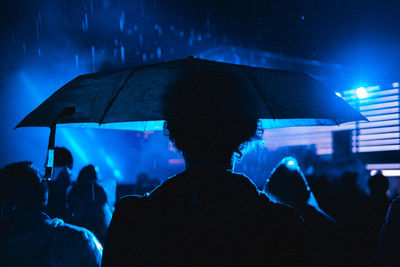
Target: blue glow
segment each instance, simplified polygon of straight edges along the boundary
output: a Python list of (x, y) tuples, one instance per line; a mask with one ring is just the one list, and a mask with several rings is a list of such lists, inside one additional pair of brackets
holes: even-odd
[(342, 98), (342, 96), (340, 92), (335, 92), (335, 93), (337, 96)]
[(281, 162), (286, 165), (289, 169), (295, 170), (297, 169), (299, 170), (300, 168), (297, 161), (294, 157), (285, 157)]
[(69, 132), (65, 129), (60, 129), (60, 130), (73, 150), (82, 160), (85, 164), (88, 164), (89, 162), (88, 158), (86, 154)]
[(357, 97), (360, 99), (364, 99), (368, 97), (368, 93), (365, 87), (358, 87), (356, 90)]
[(114, 170), (114, 172), (113, 173), (116, 178), (120, 179), (122, 176), (120, 171), (118, 170)]
[[(59, 131), (67, 141), (72, 148), (82, 160), (86, 165), (89, 161), (88, 158), (83, 150), (78, 144), (73, 136), (69, 133), (67, 129), (60, 129)], [(19, 72), (19, 77), (25, 86), (36, 99), (39, 102), (43, 101), (44, 98), (41, 95), (34, 84), (27, 76), (24, 72)]]

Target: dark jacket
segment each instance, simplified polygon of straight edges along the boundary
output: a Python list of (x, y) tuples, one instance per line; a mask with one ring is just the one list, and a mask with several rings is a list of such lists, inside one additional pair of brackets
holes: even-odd
[(110, 222), (112, 214), (112, 211), (108, 203), (106, 194), (103, 188), (95, 182), (83, 182), (74, 185), (70, 191), (68, 197), (69, 223), (83, 227), (93, 232), (98, 239), (103, 245), (106, 235), (108, 226)]
[(83, 228), (64, 223), (61, 219), (50, 219), (45, 213), (37, 212), (31, 212), (22, 214), (8, 219), (2, 226), (0, 237), (0, 266), (9, 267), (37, 266), (44, 267), (78, 267), (82, 266), (91, 267), (100, 266), (102, 254), (102, 248), (100, 244), (91, 232)]
[(382, 227), (378, 241), (377, 245), (375, 263), (376, 266), (399, 266), (400, 244), (400, 197), (397, 197), (391, 204), (386, 217), (385, 222)]
[(349, 263), (344, 255), (349, 252), (345, 247), (346, 245), (344, 239), (344, 232), (335, 220), (321, 210), (317, 210), (314, 206), (306, 205), (299, 210), (304, 219), (307, 235), (314, 260), (315, 266), (322, 266), (326, 267), (331, 266), (344, 266)]
[(157, 188), (149, 195), (141, 197), (126, 197), (119, 202), (113, 216), (106, 241), (102, 266), (236, 266), (242, 265), (271, 266), (304, 266), (309, 264), (306, 246), (303, 224), (296, 211), (290, 208), (271, 203), (267, 197), (259, 191), (247, 177), (229, 172), (216, 172), (197, 170), (183, 172), (169, 179)]

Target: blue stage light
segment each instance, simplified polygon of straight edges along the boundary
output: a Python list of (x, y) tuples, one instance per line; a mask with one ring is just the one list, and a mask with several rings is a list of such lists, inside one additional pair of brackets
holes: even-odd
[(364, 99), (368, 97), (368, 93), (365, 87), (358, 87), (356, 90), (357, 97), (360, 99)]
[(294, 164), (296, 163), (292, 160), (289, 160), (287, 163), (287, 165), (292, 166), (296, 165)]
[(120, 171), (118, 170), (114, 170), (114, 172), (113, 172), (115, 177), (119, 179), (120, 179), (122, 175)]
[(342, 98), (342, 96), (340, 92), (335, 92), (335, 93), (338, 97)]

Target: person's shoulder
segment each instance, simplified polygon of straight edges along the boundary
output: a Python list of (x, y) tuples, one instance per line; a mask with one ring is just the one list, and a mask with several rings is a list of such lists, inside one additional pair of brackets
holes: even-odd
[(147, 195), (142, 196), (138, 195), (128, 195), (119, 199), (116, 204), (116, 208), (121, 209), (128, 209), (132, 207), (136, 206), (140, 203), (145, 199)]
[(272, 202), (263, 191), (259, 191), (259, 197), (264, 214), (268, 214), (267, 215), (269, 218), (276, 219), (282, 222), (298, 224), (302, 224), (303, 223), (303, 219), (301, 216), (299, 211), (289, 206), (282, 204)]
[(59, 219), (52, 219), (54, 222), (54, 220), (58, 220), (58, 222), (55, 226), (55, 227), (57, 230), (58, 231), (63, 231), (68, 233), (69, 234), (75, 234), (81, 236), (82, 236), (86, 239), (90, 239), (95, 236), (94, 235), (94, 234), (87, 229), (79, 226), (66, 223)]
[(92, 232), (85, 228), (63, 222), (61, 219), (56, 218), (50, 220), (49, 223), (53, 228), (55, 233), (60, 236), (60, 238), (68, 237), (71, 242), (76, 243), (87, 244), (94, 249), (98, 249), (98, 250), (102, 251), (102, 247), (100, 243)]
[[(50, 258), (57, 262), (62, 261), (67, 266), (100, 266), (103, 250), (103, 248), (101, 244), (92, 232), (82, 227), (66, 223), (59, 219), (50, 219), (48, 222), (53, 229), (51, 230), (52, 234), (52, 244), (50, 252), (49, 251)], [(60, 259), (60, 255), (62, 255)]]

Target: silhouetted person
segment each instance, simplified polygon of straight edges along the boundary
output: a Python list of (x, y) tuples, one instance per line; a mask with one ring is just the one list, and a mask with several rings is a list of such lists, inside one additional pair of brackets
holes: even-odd
[(0, 265), (5, 267), (24, 266), (75, 266), (100, 266), (102, 247), (93, 234), (86, 229), (65, 223), (60, 219), (50, 219), (44, 211), (47, 200), (47, 188), (45, 183), (41, 181), (36, 170), (32, 168), (30, 162), (21, 162), (8, 165), (0, 169), (1, 207), (2, 221), (0, 231)]
[[(257, 131), (257, 119), (246, 119), (247, 111), (242, 102), (246, 96), (236, 95), (238, 85), (230, 78), (224, 79), (223, 74), (215, 68), (205, 72), (194, 67), (185, 74), (187, 78), (180, 81), (167, 98), (165, 131), (177, 149), (181, 151), (185, 160), (186, 170), (170, 178), (149, 194), (139, 197), (131, 197), (123, 198), (116, 207), (106, 240), (103, 261), (103, 266), (247, 266), (251, 265), (286, 266), (300, 266), (308, 264), (303, 224), (297, 213), (293, 209), (272, 203), (247, 177), (232, 172), (232, 156), (239, 153), (243, 144), (255, 138)], [(211, 92), (209, 88), (218, 88)]]
[(365, 228), (364, 239), (366, 250), (365, 254), (369, 256), (372, 262), (373, 256), (375, 251), (379, 233), (381, 228), (385, 221), (385, 217), (388, 210), (390, 204), (390, 200), (387, 196), (387, 192), (389, 185), (388, 178), (384, 176), (380, 171), (378, 173), (370, 177), (368, 181), (368, 185), (370, 193), (367, 202), (367, 213), (365, 222)]
[(77, 179), (77, 183), (93, 182), (97, 182), (98, 178), (96, 169), (94, 165), (90, 164), (82, 168), (79, 174)]
[(49, 183), (49, 198), (48, 202), (47, 213), (52, 217), (56, 217), (65, 220), (68, 218), (67, 205), (67, 190), (71, 184), (71, 180), (70, 173), (72, 169), (73, 165), (73, 159), (72, 155), (70, 151), (63, 147), (55, 147), (54, 154), (54, 162), (53, 175)]
[(385, 222), (381, 230), (378, 241), (376, 251), (375, 266), (399, 266), (400, 244), (400, 197), (398, 197), (391, 204), (386, 217)]
[(93, 165), (87, 165), (80, 172), (76, 184), (71, 189), (68, 195), (68, 200), (69, 222), (76, 225), (84, 227), (92, 231), (102, 244), (104, 243), (108, 227), (111, 220), (112, 212), (107, 200), (107, 196), (104, 190), (97, 182), (97, 176), (95, 168)]
[(353, 262), (355, 262), (356, 266), (370, 266), (372, 262), (370, 255), (366, 249), (366, 241), (365, 243), (367, 228), (366, 220), (368, 220), (367, 203), (367, 196), (360, 189), (357, 184), (357, 180), (358, 174), (353, 172), (344, 172), (336, 184), (338, 191), (332, 202), (332, 216), (342, 225), (345, 232), (346, 243), (352, 248), (351, 252), (353, 255)]
[(310, 205), (310, 197), (314, 198), (305, 177), (301, 171), (296, 160), (290, 156), (282, 160), (272, 172), (266, 182), (264, 189), (269, 197), (279, 203), (293, 207), (300, 211), (301, 215), (303, 216), (310, 245), (315, 266), (341, 266), (345, 263), (343, 245), (344, 247), (343, 235), (342, 231), (336, 221), (320, 209), (314, 199), (313, 205)]

